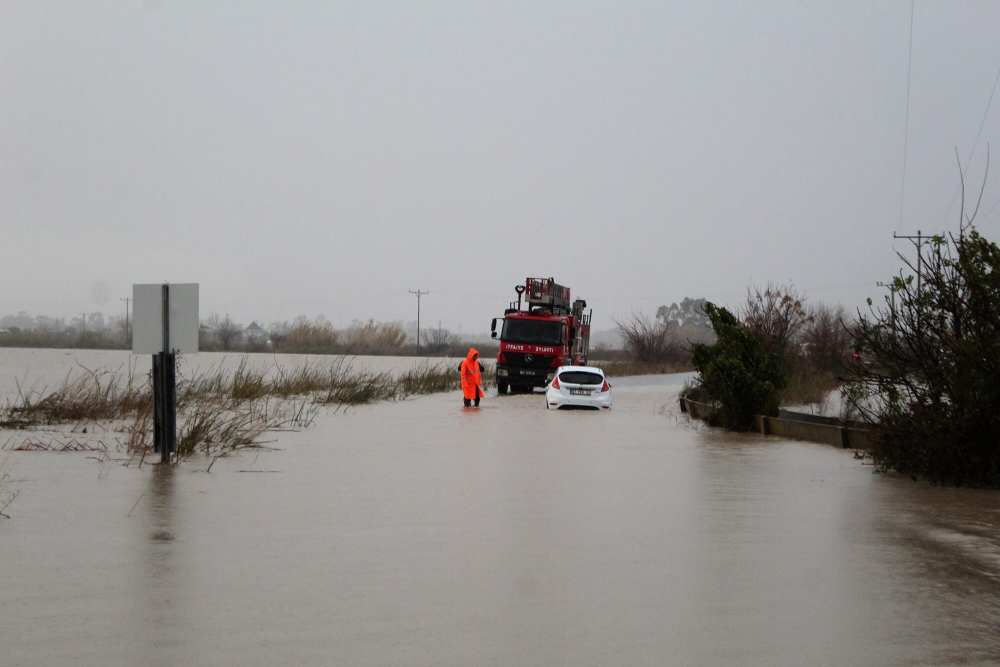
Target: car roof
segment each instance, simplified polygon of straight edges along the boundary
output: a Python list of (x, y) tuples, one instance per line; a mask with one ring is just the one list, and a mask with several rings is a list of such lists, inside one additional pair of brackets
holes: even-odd
[(558, 372), (571, 371), (585, 371), (594, 372), (598, 373), (603, 376), (604, 374), (603, 370), (599, 368), (591, 366), (563, 366), (558, 368)]

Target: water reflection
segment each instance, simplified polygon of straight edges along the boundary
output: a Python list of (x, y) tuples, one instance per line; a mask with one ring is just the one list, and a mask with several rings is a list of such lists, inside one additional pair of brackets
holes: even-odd
[(172, 655), (182, 642), (179, 606), (177, 598), (183, 585), (182, 566), (178, 558), (175, 487), (179, 468), (172, 465), (153, 465), (151, 469), (150, 485), (142, 502), (146, 508), (141, 518), (146, 524), (137, 534), (142, 536), (142, 548), (143, 576), (136, 593), (141, 604), (138, 609), (139, 629), (142, 638), (144, 662), (153, 665), (168, 665), (174, 660), (164, 658)]

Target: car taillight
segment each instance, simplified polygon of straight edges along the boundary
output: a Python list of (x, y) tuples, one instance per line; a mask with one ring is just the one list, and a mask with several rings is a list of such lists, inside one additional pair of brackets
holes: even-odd
[(559, 378), (554, 378), (551, 383), (551, 387), (555, 389), (560, 389), (560, 385), (558, 379)]
[(605, 380), (603, 386), (601, 390), (602, 393), (609, 391), (611, 387), (607, 380)]

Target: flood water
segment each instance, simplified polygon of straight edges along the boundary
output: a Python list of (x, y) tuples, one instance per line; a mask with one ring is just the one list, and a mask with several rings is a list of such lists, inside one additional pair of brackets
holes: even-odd
[(0, 452), (19, 495), (0, 522), (0, 665), (880, 665), (1000, 664), (1000, 493), (936, 488), (896, 476), (875, 475), (849, 452), (820, 445), (709, 430), (677, 412), (679, 376), (617, 385), (612, 412), (546, 412), (541, 396), (487, 396), (480, 409), (462, 409), (459, 392), (326, 414), (303, 432), (274, 434), (276, 451), (245, 452), (212, 465), (197, 458), (174, 467), (127, 468), (90, 459), (85, 453)]

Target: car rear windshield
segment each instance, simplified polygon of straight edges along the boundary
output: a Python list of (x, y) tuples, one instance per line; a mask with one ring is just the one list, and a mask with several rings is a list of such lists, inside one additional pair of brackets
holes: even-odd
[(602, 384), (604, 380), (603, 376), (593, 372), (577, 371), (566, 371), (559, 374), (559, 379), (565, 383), (587, 385), (595, 385)]
[(562, 324), (558, 322), (549, 322), (536, 320), (518, 319), (505, 319), (502, 335), (502, 340), (507, 342), (536, 344), (543, 345), (562, 345)]

